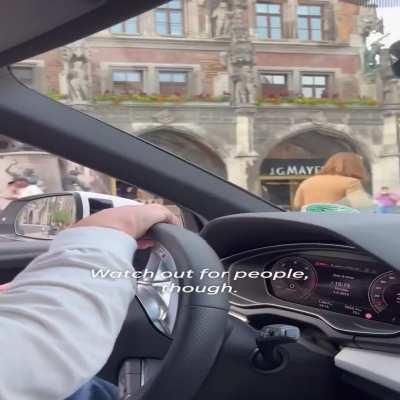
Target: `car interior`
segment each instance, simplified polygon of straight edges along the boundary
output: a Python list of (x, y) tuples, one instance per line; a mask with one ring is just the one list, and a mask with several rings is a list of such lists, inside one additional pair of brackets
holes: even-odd
[[(40, 94), (21, 84), (10, 72), (9, 65), (91, 34), (161, 4), (160, 0), (137, 1), (113, 0), (42, 0), (40, 9), (29, 0), (4, 0), (7, 15), (0, 15), (0, 128), (2, 134), (130, 183), (168, 199), (181, 207), (184, 228), (159, 224), (149, 234), (158, 244), (151, 250), (138, 251), (132, 263), (136, 268), (183, 273), (162, 282), (140, 281), (137, 295), (130, 308), (124, 325), (110, 357), (99, 376), (123, 388), (125, 398), (148, 400), (169, 399), (190, 400), (335, 399), (391, 400), (400, 398), (400, 248), (398, 244), (400, 221), (399, 215), (353, 214), (313, 214), (286, 212), (253, 194), (151, 144)], [(8, 282), (28, 265), (31, 260), (48, 249), (49, 241), (18, 234), (15, 223), (19, 213), (31, 201), (50, 196), (46, 194), (14, 201), (0, 214), (0, 284)], [(87, 215), (100, 209), (117, 206), (116, 198), (74, 193), (75, 204), (93, 204), (85, 208)], [(182, 292), (166, 299), (160, 295), (160, 285), (173, 285), (215, 288), (213, 296), (201, 291)], [(194, 270), (194, 276), (190, 279), (183, 272)], [(276, 279), (284, 271), (288, 279)], [(296, 270), (304, 279), (291, 275)], [(86, 216), (81, 209), (76, 218)]]

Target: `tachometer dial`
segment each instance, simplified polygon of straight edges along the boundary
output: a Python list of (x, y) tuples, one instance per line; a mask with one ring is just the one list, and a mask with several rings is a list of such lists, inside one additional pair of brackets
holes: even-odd
[[(288, 278), (283, 278), (272, 280), (270, 282), (270, 286), (272, 290), (272, 294), (279, 298), (292, 302), (301, 299), (309, 297), (317, 283), (317, 274), (312, 264), (305, 258), (293, 256), (294, 257), (287, 257), (279, 260), (272, 266), (271, 271), (274, 275), (281, 271), (285, 273)], [(298, 271), (303, 273), (301, 278), (294, 278), (293, 274)]]
[(378, 276), (372, 283), (369, 290), (369, 299), (372, 307), (377, 314), (385, 313), (391, 320), (395, 319), (397, 320), (400, 316), (400, 273), (392, 271), (393, 272), (387, 272)]

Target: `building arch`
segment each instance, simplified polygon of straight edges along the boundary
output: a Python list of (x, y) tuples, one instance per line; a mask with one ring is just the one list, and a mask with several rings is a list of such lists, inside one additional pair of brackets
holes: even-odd
[(295, 138), (299, 138), (302, 135), (313, 135), (317, 138), (322, 137), (344, 144), (342, 151), (352, 151), (360, 155), (366, 160), (368, 164), (372, 163), (376, 157), (372, 150), (373, 146), (369, 143), (365, 143), (358, 140), (350, 129), (348, 125), (336, 124), (326, 124), (304, 123), (295, 125), (288, 131), (284, 132), (283, 135), (279, 135), (272, 141), (268, 143), (261, 152), (259, 150), (260, 159), (263, 159), (269, 156), (270, 152), (280, 144)]
[(187, 131), (169, 127), (158, 127), (148, 129), (137, 134), (137, 136), (155, 145), (203, 168), (223, 178), (227, 177), (226, 167), (223, 159), (217, 151), (197, 135)]

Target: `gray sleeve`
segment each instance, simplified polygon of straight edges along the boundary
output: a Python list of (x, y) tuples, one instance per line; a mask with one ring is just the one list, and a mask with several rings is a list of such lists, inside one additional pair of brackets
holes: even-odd
[(0, 399), (36, 400), (61, 400), (67, 397), (98, 372), (108, 359), (125, 318), (128, 307), (135, 293), (136, 282), (129, 278), (114, 279), (108, 278), (94, 278), (93, 272), (100, 270), (119, 271), (123, 277), (125, 271), (133, 272), (132, 259), (137, 246), (135, 240), (122, 232), (106, 228), (82, 228), (68, 229), (59, 234), (52, 243), (49, 251), (32, 261), (26, 269), (18, 275), (5, 292), (0, 294), (0, 339), (1, 351), (0, 374), (2, 382), (0, 386)]

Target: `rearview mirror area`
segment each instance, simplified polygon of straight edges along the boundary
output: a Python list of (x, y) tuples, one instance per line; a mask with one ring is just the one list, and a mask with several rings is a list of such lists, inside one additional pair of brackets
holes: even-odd
[(15, 220), (15, 234), (36, 239), (44, 239), (50, 240), (58, 233), (74, 223), (78, 220), (76, 200), (73, 194), (63, 194), (61, 195), (44, 196), (27, 201), (20, 210)]

